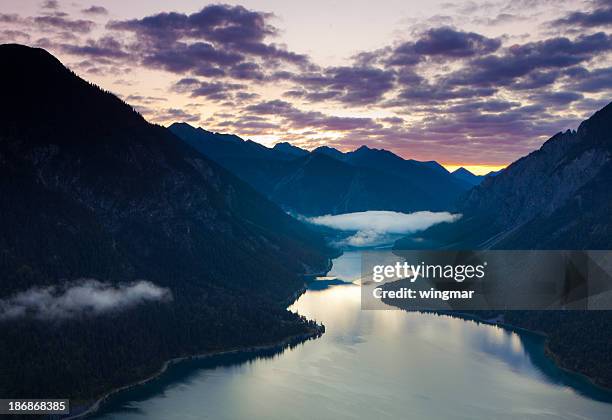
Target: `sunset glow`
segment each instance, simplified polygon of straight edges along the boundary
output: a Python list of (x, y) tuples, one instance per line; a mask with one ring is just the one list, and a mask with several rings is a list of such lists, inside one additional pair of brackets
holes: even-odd
[(363, 145), (390, 150), (405, 158), (451, 162), (447, 167), (465, 166), (480, 174), (504, 166), (538, 147), (555, 132), (577, 128), (577, 123), (611, 100), (610, 57), (612, 38), (605, 30), (605, 1), (497, 1), (482, 3), (467, 1), (384, 1), (373, 8), (370, 2), (330, 2), (232, 1), (223, 5), (193, 0), (129, 2), (114, 0), (80, 3), (26, 0), (0, 11), (0, 42), (16, 42), (47, 49), (81, 76), (124, 98), (150, 121), (165, 125), (181, 120), (211, 131), (235, 134), (270, 146), (284, 140), (309, 150), (325, 144), (347, 152)]
[(442, 167), (443, 165), (450, 173), (461, 167), (465, 168), (472, 173), (476, 175), (486, 175), (491, 172), (495, 172), (505, 168), (507, 166), (501, 165), (472, 165), (450, 164), (446, 164), (442, 163)]

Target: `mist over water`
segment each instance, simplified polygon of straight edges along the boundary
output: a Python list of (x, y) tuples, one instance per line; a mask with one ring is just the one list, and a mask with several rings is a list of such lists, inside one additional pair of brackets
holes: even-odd
[(411, 213), (405, 213), (390, 211), (367, 211), (363, 212), (348, 213), (335, 215), (328, 215), (306, 218), (305, 220), (313, 224), (323, 226), (348, 233), (348, 236), (336, 241), (336, 245), (342, 247), (368, 247), (390, 243), (404, 235), (424, 230), (439, 223), (451, 223), (461, 218), (461, 214), (454, 214), (447, 212), (438, 212), (422, 211)]
[(395, 310), (361, 311), (359, 286), (349, 283), (360, 279), (361, 255), (359, 251), (350, 251), (335, 260), (329, 276), (344, 280), (350, 284), (316, 287), (302, 295), (290, 309), (326, 325), (326, 334), (293, 348), (254, 355), (243, 355), (183, 363), (173, 368), (159, 380), (115, 397), (97, 418), (121, 420), (184, 418), (287, 420), (292, 419), (424, 419), (609, 419), (612, 412), (612, 394), (595, 388), (585, 379), (558, 369), (545, 355), (542, 336), (519, 334), (494, 326), (452, 317)]

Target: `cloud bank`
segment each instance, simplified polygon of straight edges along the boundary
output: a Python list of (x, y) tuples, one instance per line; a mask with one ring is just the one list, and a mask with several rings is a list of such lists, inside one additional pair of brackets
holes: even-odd
[(342, 231), (353, 232), (355, 233), (337, 244), (358, 247), (378, 245), (392, 241), (394, 237), (424, 230), (436, 224), (445, 222), (449, 223), (457, 220), (462, 216), (458, 214), (452, 214), (448, 212), (439, 212), (421, 211), (407, 214), (393, 211), (368, 211), (362, 212), (320, 216), (306, 219), (311, 223)]
[(0, 299), (0, 320), (9, 320), (27, 316), (43, 320), (55, 320), (72, 318), (84, 315), (97, 315), (113, 311), (122, 310), (142, 303), (154, 301), (167, 301), (172, 299), (172, 295), (169, 289), (160, 287), (148, 281), (139, 281), (127, 284), (113, 285), (92, 279), (83, 279), (76, 282), (68, 283), (62, 286), (34, 287), (5, 299)]
[[(201, 124), (211, 131), (228, 132), (258, 140), (288, 142), (310, 150), (325, 144), (345, 151), (367, 144), (420, 160), (435, 160), (447, 163), (504, 165), (537, 148), (554, 133), (572, 128), (609, 102), (612, 91), (612, 3), (608, 0), (510, 0), (444, 2), (421, 16), (397, 25), (391, 38), (361, 50), (346, 37), (347, 55), (332, 64), (283, 44), (285, 30), (278, 26), (278, 15), (237, 5), (209, 4), (196, 11), (180, 12), (182, 2), (176, 2), (177, 11), (160, 10), (153, 14), (121, 14), (121, 7), (111, 11), (102, 6), (79, 6), (51, 0), (39, 2), (38, 10), (17, 7), (10, 13), (0, 11), (0, 43), (19, 42), (45, 48), (96, 83), (107, 86), (111, 77), (127, 101), (148, 119), (166, 125), (179, 120)], [(156, 101), (136, 99), (157, 96), (138, 78), (143, 68), (156, 73), (170, 95)], [(335, 18), (332, 14), (314, 22), (324, 26)]]

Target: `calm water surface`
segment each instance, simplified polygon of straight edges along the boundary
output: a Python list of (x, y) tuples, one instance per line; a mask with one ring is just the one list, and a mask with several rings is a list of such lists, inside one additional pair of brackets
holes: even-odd
[[(179, 363), (157, 380), (115, 396), (96, 417), (100, 419), (213, 419), (217, 420), (258, 419), (397, 419), (612, 419), (612, 395), (592, 386), (586, 380), (558, 369), (544, 355), (542, 338), (529, 334), (517, 334), (497, 327), (445, 316), (398, 311), (361, 311), (359, 286), (350, 284), (316, 288), (304, 294), (290, 309), (322, 323), (328, 328), (322, 337), (283, 351), (271, 351), (255, 355), (236, 355)], [(335, 261), (331, 274), (349, 282), (358, 279), (360, 268), (360, 253), (348, 252)]]

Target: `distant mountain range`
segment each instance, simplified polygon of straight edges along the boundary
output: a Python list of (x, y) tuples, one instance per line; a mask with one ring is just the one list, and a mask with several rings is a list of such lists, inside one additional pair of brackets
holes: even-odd
[(281, 142), (274, 145), (273, 149), (286, 155), (289, 155), (297, 157), (302, 157), (307, 155), (310, 153), (306, 150), (295, 146), (287, 142)]
[(370, 210), (390, 210), (408, 212), (423, 210), (439, 211), (453, 209), (458, 197), (473, 186), (472, 182), (452, 175), (436, 162), (422, 162), (404, 159), (386, 150), (374, 149), (363, 146), (351, 152), (343, 152), (325, 145), (310, 152), (286, 143), (281, 143), (272, 148), (231, 135), (214, 133), (183, 123), (175, 123), (168, 128), (188, 144), (226, 168), (250, 184), (286, 210), (308, 216), (345, 213)]
[[(77, 77), (46, 51), (17, 45), (1, 45), (0, 92), (0, 257), (1, 299), (9, 299), (13, 294), (82, 279), (95, 279), (113, 286), (143, 278), (172, 292), (172, 303), (142, 303), (136, 308), (93, 317), (79, 315), (60, 324), (23, 316), (5, 322), (5, 306), (0, 307), (0, 369), (0, 394), (6, 397), (67, 397), (86, 400), (155, 372), (169, 358), (245, 345), (264, 344), (316, 330), (310, 322), (286, 310), (286, 301), (304, 286), (304, 273), (326, 271), (331, 251), (319, 236), (239, 179), (174, 136), (168, 129), (147, 123), (134, 109), (114, 96)], [(268, 152), (262, 146), (227, 135), (222, 143), (228, 154), (243, 147), (253, 151), (249, 156)]]
[(458, 209), (464, 216), (459, 222), (435, 226), (418, 235), (418, 242), (410, 237), (396, 243), (399, 248), (423, 247), (473, 249), (486, 248), (509, 249), (612, 249), (612, 147), (612, 104), (609, 104), (580, 125), (577, 131), (568, 131), (556, 134), (539, 149), (513, 163), (496, 176), (488, 176), (477, 186), (469, 191), (459, 202)]
[(466, 168), (460, 167), (451, 173), (454, 177), (472, 186), (479, 185), (485, 178), (490, 177), (496, 176), (501, 173), (503, 169), (496, 171), (492, 171), (484, 175), (476, 175), (471, 172)]
[(484, 176), (480, 176), (474, 174), (468, 170), (462, 167), (460, 167), (451, 173), (455, 178), (460, 180), (470, 185), (474, 186), (480, 184), (484, 178)]

